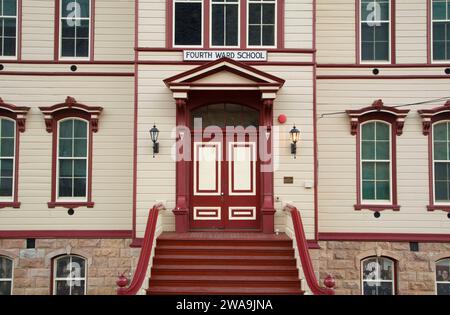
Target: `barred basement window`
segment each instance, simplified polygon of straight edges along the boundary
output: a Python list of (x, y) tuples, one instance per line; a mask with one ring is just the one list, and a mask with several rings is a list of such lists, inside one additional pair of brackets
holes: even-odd
[(389, 258), (383, 257), (370, 257), (363, 260), (361, 264), (362, 292), (363, 295), (395, 295), (396, 286), (395, 281), (395, 262)]
[(88, 142), (88, 122), (78, 119), (66, 119), (58, 122), (58, 129), (59, 133), (58, 142), (58, 176), (57, 195), (59, 200), (76, 200), (80, 199), (85, 201), (87, 194), (87, 186)]
[(390, 124), (379, 121), (369, 121), (361, 125), (361, 153), (362, 203), (369, 202), (374, 203), (378, 202), (387, 203), (391, 203), (391, 128)]
[(10, 259), (6, 257), (2, 256), (0, 256), (0, 295), (12, 295), (13, 275), (13, 261)]
[(90, 0), (60, 0), (61, 5), (60, 8), (60, 58), (89, 58), (90, 52), (91, 5)]
[(441, 260), (436, 263), (436, 291), (437, 295), (450, 295), (450, 258), (446, 258), (446, 259)]
[(203, 20), (203, 0), (174, 0), (174, 14), (173, 19), (174, 23), (173, 30), (174, 46), (201, 46), (203, 42), (202, 38)]
[(434, 200), (436, 204), (443, 203), (450, 203), (450, 121), (443, 121), (445, 122), (440, 122), (433, 125), (433, 163), (434, 185)]
[(443, 61), (450, 60), (450, 0), (433, 0), (432, 3), (432, 41), (433, 61)]
[(237, 47), (239, 40), (239, 0), (211, 0), (211, 46), (222, 46)]
[(80, 256), (70, 255), (66, 255), (54, 259), (53, 272), (53, 295), (86, 295), (86, 259)]
[(14, 198), (14, 180), (15, 158), (15, 145), (16, 129), (16, 125), (15, 121), (8, 119), (4, 118), (0, 118), (0, 202), (12, 202)]
[(18, 13), (18, 7), (17, 0), (0, 0), (0, 58), (16, 57), (17, 51), (17, 45)]
[(390, 0), (361, 0), (360, 5), (361, 16), (360, 19), (360, 31), (361, 61), (390, 61), (390, 47), (391, 19)]
[(275, 46), (276, 38), (276, 0), (248, 0), (248, 23), (247, 38), (248, 46), (264, 46), (271, 47)]

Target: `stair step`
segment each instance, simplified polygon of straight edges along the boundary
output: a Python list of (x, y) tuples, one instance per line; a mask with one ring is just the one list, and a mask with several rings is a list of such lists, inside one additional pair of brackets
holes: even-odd
[(275, 266), (281, 265), (288, 266), (295, 266), (296, 262), (295, 257), (287, 256), (248, 256), (222, 255), (210, 256), (188, 255), (165, 255), (155, 254), (153, 262), (154, 266), (161, 264), (180, 265), (180, 264), (187, 265), (221, 265), (225, 263), (232, 265), (261, 265), (268, 266), (266, 265)]
[(292, 240), (286, 240), (282, 239), (278, 240), (263, 240), (241, 239), (176, 239), (164, 239), (158, 238), (157, 242), (157, 246), (171, 245), (172, 246), (221, 246), (244, 247), (250, 246), (269, 247), (287, 247), (292, 248)]
[(299, 289), (289, 288), (280, 288), (266, 287), (250, 288), (242, 287), (238, 288), (222, 287), (192, 287), (186, 286), (180, 287), (160, 286), (156, 286), (147, 290), (147, 295), (301, 295), (305, 292)]
[(161, 254), (170, 255), (172, 254), (183, 255), (181, 254), (190, 255), (239, 255), (243, 253), (246, 255), (253, 255), (257, 256), (259, 255), (282, 256), (290, 256), (294, 255), (294, 251), (292, 247), (283, 247), (275, 246), (271, 247), (257, 246), (211, 246), (212, 245), (207, 246), (202, 244), (197, 246), (191, 245), (187, 246), (171, 245), (163, 245), (156, 247), (156, 254)]
[(234, 275), (263, 276), (293, 276), (298, 277), (298, 269), (294, 266), (246, 266), (224, 265), (214, 265), (210, 266), (206, 265), (199, 266), (191, 265), (185, 266), (181, 265), (157, 265), (152, 268), (151, 274), (154, 275)]

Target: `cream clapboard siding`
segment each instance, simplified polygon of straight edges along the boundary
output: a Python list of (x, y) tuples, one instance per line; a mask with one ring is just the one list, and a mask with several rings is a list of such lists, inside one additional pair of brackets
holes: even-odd
[[(379, 219), (375, 219), (371, 211), (355, 211), (353, 206), (356, 202), (356, 137), (350, 134), (349, 118), (344, 114), (319, 118), (318, 124), (319, 166), (319, 232), (409, 233), (449, 233), (450, 221), (443, 211), (427, 212), (429, 194), (428, 167), (428, 138), (422, 134), (422, 126), (420, 117), (417, 112), (418, 109), (442, 106), (443, 102), (439, 103), (410, 107), (411, 111), (406, 120), (403, 135), (397, 137), (397, 157), (398, 201), (401, 206), (401, 212), (383, 211)], [(450, 84), (447, 80), (318, 80), (318, 115), (350, 109), (358, 109), (372, 104), (374, 100), (382, 98), (386, 106), (391, 106), (417, 102), (442, 97), (449, 96)]]
[[(134, 54), (134, 0), (95, 0), (95, 30), (94, 56), (95, 60), (133, 60)], [(23, 0), (23, 6), (22, 49), (22, 58), (25, 60), (50, 60), (54, 59), (55, 9), (55, 0)]]
[[(356, 17), (355, 6), (355, 0), (317, 0), (317, 57), (319, 63), (355, 63), (356, 57), (356, 26), (355, 21)], [(404, 0), (402, 1), (396, 1), (396, 10), (395, 14), (396, 20), (396, 55), (397, 63), (427, 63), (427, 1), (423, 0)]]
[[(182, 65), (172, 66), (139, 66), (138, 160), (137, 179), (137, 235), (142, 237), (144, 232), (149, 210), (156, 201), (165, 201), (169, 211), (164, 212), (164, 230), (174, 230), (174, 217), (172, 213), (175, 203), (175, 163), (170, 155), (174, 140), (171, 130), (175, 125), (175, 104), (172, 94), (161, 80), (192, 68), (192, 66)], [(281, 112), (288, 116), (288, 123), (280, 128), (278, 135), (280, 143), (274, 147), (280, 152), (280, 165), (274, 175), (275, 196), (280, 198), (277, 208), (281, 212), (281, 202), (292, 202), (301, 210), (308, 238), (314, 238), (314, 208), (313, 189), (304, 189), (304, 182), (312, 182), (314, 177), (313, 168), (313, 139), (312, 112), (312, 67), (303, 67), (259, 66), (258, 69), (285, 79), (286, 83), (279, 93), (274, 105), (274, 125), (279, 125), (276, 119)], [(294, 122), (302, 131), (302, 140), (299, 146), (299, 153), (296, 160), (292, 159), (290, 152), (289, 132)], [(154, 159), (152, 155), (152, 145), (148, 132), (155, 121), (160, 131), (160, 152)], [(276, 217), (276, 228), (284, 229), (285, 217), (281, 215)], [(283, 176), (294, 176), (294, 184), (290, 185), (283, 184)]]
[[(26, 131), (20, 134), (19, 201), (22, 203), (20, 209), (0, 208), (0, 230), (131, 230), (132, 195), (133, 125), (133, 77), (54, 77), (0, 76), (0, 95), (4, 101), (19, 106), (31, 106), (26, 123)], [(93, 209), (77, 208), (73, 216), (69, 216), (64, 208), (49, 209), (46, 203), (50, 201), (51, 181), (52, 134), (46, 132), (43, 116), (38, 108), (40, 106), (50, 106), (64, 101), (67, 95), (75, 97), (79, 102), (93, 106), (102, 106), (104, 110), (99, 120), (99, 131), (93, 135), (93, 166), (92, 197), (95, 204)]]
[[(299, 0), (291, 1), (285, 1), (284, 23), (285, 25), (285, 32), (284, 39), (286, 48), (312, 48), (312, 33), (313, 11), (312, 0)], [(141, 0), (139, 3), (139, 47), (166, 47), (166, 1), (162, 0)], [(204, 42), (209, 39), (203, 38)], [(247, 27), (242, 24), (241, 27)]]

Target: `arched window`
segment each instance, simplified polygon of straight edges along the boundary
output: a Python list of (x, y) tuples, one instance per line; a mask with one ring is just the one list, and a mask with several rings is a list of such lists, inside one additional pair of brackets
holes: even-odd
[(0, 295), (12, 295), (13, 277), (13, 260), (10, 259), (4, 256), (0, 256)]
[(446, 258), (441, 260), (436, 263), (436, 291), (437, 295), (450, 295), (450, 258)]
[(16, 130), (16, 124), (14, 120), (8, 118), (0, 117), (0, 202), (12, 202), (14, 199), (15, 160)]
[(394, 295), (396, 291), (395, 261), (386, 257), (369, 257), (362, 260), (361, 265), (362, 293), (364, 295)]
[(434, 185), (434, 203), (437, 204), (441, 203), (450, 204), (450, 121), (443, 121), (433, 125), (433, 163)]
[(74, 255), (64, 255), (54, 259), (53, 266), (53, 295), (86, 295), (86, 282), (87, 278), (86, 263), (86, 259), (80, 256)]

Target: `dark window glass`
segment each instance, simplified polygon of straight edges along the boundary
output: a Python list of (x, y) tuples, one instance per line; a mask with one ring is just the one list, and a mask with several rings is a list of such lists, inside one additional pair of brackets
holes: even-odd
[(433, 148), (434, 170), (434, 193), (436, 202), (450, 202), (450, 135), (449, 137), (450, 129), (450, 122), (441, 122), (443, 123), (438, 123), (433, 126)]
[(11, 120), (7, 119), (0, 119), (0, 198), (7, 199), (11, 199), (13, 196), (13, 182), (14, 170), (15, 148), (15, 122)]
[(242, 105), (225, 103), (227, 104), (220, 103), (222, 104), (214, 104), (201, 107), (193, 111), (191, 115), (191, 127), (194, 128), (198, 129), (197, 125), (194, 127), (194, 119), (201, 119), (203, 129), (209, 126), (216, 126), (222, 128), (229, 126), (240, 126), (247, 127), (252, 126), (259, 127), (259, 112), (256, 110)]
[(450, 2), (447, 0), (433, 0), (432, 5), (432, 38), (433, 60), (440, 61), (450, 60)]
[(0, 256), (0, 295), (11, 295), (12, 285), (13, 267), (13, 261), (10, 259), (3, 256)]
[(17, 0), (0, 0), (0, 56), (11, 57), (16, 56), (17, 28)]
[(437, 295), (450, 295), (450, 258), (449, 258), (438, 261), (436, 264), (436, 275), (437, 291)]
[(239, 4), (237, 0), (229, 0), (223, 1), (213, 0), (212, 5), (212, 14), (211, 18), (212, 22), (212, 45), (217, 46), (237, 46), (238, 42)]
[(276, 2), (271, 0), (264, 1), (260, 0), (249, 0), (248, 11), (248, 44), (251, 46), (275, 46), (276, 20)]
[(90, 19), (90, 0), (63, 0), (61, 3), (61, 37), (60, 41), (61, 45), (61, 57), (73, 57), (75, 58), (79, 57), (84, 58), (89, 56)]
[(202, 44), (202, 1), (175, 1), (174, 28), (174, 33), (175, 37), (174, 44), (182, 46), (182, 45), (189, 46), (197, 46)]
[(72, 255), (68, 255), (56, 259), (54, 265), (55, 270), (54, 273), (54, 295), (85, 295), (86, 279), (86, 260), (81, 257)]
[(395, 289), (395, 283), (394, 270), (395, 266), (394, 262), (390, 259), (383, 257), (371, 257), (363, 260), (362, 265), (362, 290), (364, 295), (391, 295), (395, 294), (394, 287)]
[(390, 0), (362, 0), (361, 5), (361, 61), (389, 61), (390, 29)]

